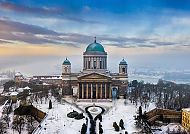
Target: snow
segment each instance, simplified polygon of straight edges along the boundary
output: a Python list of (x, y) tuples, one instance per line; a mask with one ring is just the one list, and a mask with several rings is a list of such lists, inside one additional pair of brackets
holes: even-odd
[[(80, 129), (81, 131), (82, 124), (86, 122), (86, 119), (79, 120), (71, 119), (73, 118), (68, 118), (67, 115), (68, 113), (74, 110), (79, 112), (80, 113), (81, 113), (80, 109), (76, 108), (74, 105), (67, 103), (58, 103), (53, 97), (52, 99), (53, 105), (53, 109), (48, 109), (49, 101), (47, 101), (46, 105), (45, 103), (39, 104), (33, 104), (34, 106), (43, 111), (47, 113), (47, 116), (41, 124), (41, 128), (38, 128), (35, 134), (57, 133), (59, 134), (63, 133), (67, 134), (71, 133), (76, 134), (80, 134)], [(138, 108), (139, 107), (134, 105), (129, 102), (128, 101), (126, 106), (124, 103), (125, 99), (120, 99), (113, 102), (96, 102), (95, 105), (103, 107), (106, 111), (105, 110), (105, 114), (103, 114), (103, 120), (101, 124), (102, 124), (104, 133), (107, 134), (112, 134), (119, 133), (115, 131), (114, 130), (113, 126), (113, 122), (117, 122), (118, 125), (121, 118), (122, 119), (123, 119), (125, 125), (126, 131), (130, 134), (134, 132), (137, 132), (138, 130), (135, 126), (134, 115), (138, 114), (137, 113)], [(86, 106), (91, 106), (95, 103), (93, 102), (76, 102), (76, 105), (80, 108), (84, 110)], [(154, 104), (150, 104), (150, 106), (144, 110), (148, 111), (153, 109), (154, 108), (155, 108)], [(123, 133), (124, 133), (124, 129), (119, 132)], [(98, 127), (95, 129), (98, 130)], [(67, 100), (69, 100), (68, 97)], [(86, 116), (86, 114), (83, 115)]]
[(184, 108), (183, 110), (190, 112), (190, 108)]
[(61, 80), (62, 78), (62, 76), (60, 75), (58, 76), (33, 76), (33, 79), (38, 79), (38, 78), (42, 80)]
[(102, 112), (102, 109), (98, 107), (94, 106), (95, 107), (89, 107), (88, 110), (91, 114), (97, 115)]
[[(137, 106), (137, 107), (129, 102), (127, 102), (127, 105), (124, 105), (124, 100), (122, 99), (120, 99), (115, 102), (113, 102), (113, 105), (111, 109), (104, 115), (103, 116), (102, 124), (103, 128), (105, 134), (114, 134), (119, 132), (114, 131), (113, 124), (113, 122), (117, 122), (115, 123), (119, 124), (120, 119), (123, 119), (124, 123), (125, 130), (120, 130), (122, 131), (119, 131), (124, 133), (126, 131), (130, 134), (134, 132), (136, 132), (139, 130), (135, 127), (135, 123), (134, 116), (137, 115), (138, 107), (140, 106)], [(147, 108), (143, 110), (146, 111), (144, 110), (148, 111), (151, 110), (156, 107), (152, 104)]]
[(47, 116), (41, 124), (41, 128), (38, 128), (35, 133), (36, 134), (44, 134), (51, 133), (49, 134), (58, 133), (63, 134), (61, 133), (68, 134), (70, 133), (75, 134), (80, 134), (80, 131), (82, 127), (82, 124), (86, 122), (86, 120), (85, 118), (80, 120), (76, 120), (73, 118), (68, 118), (67, 115), (68, 113), (73, 111), (74, 110), (80, 113), (82, 112), (74, 106), (71, 105), (67, 103), (63, 103), (61, 104), (57, 102), (54, 98), (50, 99), (52, 100), (53, 107), (52, 109), (48, 109), (49, 104), (48, 102), (50, 101), (47, 101), (46, 105), (45, 103), (41, 104), (34, 104), (34, 106), (43, 111), (47, 113)]
[(1, 118), (3, 110), (3, 109), (5, 106), (7, 102), (6, 100), (4, 104), (0, 106), (0, 118)]
[(45, 85), (49, 85), (51, 84), (45, 83), (42, 84)]
[(14, 96), (18, 95), (18, 92), (10, 92), (12, 93), (9, 95)]
[(179, 130), (184, 130), (185, 132), (185, 129), (180, 125), (182, 124), (176, 123), (171, 123), (166, 126), (161, 126), (160, 130), (161, 128), (161, 131), (156, 131), (152, 133), (155, 134), (162, 134), (169, 133), (167, 132), (169, 129), (169, 132), (176, 132)]
[[(105, 134), (117, 134), (119, 133), (115, 131), (113, 127), (113, 122), (117, 122), (118, 125), (121, 118), (124, 122), (125, 131), (124, 130), (119, 131), (122, 133), (123, 133), (126, 131), (130, 134), (134, 132), (140, 131), (135, 127), (135, 124), (134, 115), (138, 115), (137, 114), (138, 109), (140, 105), (139, 103), (138, 106), (131, 104), (128, 100), (126, 106), (124, 103), (125, 100), (123, 99), (118, 99), (118, 100), (111, 102), (96, 102), (95, 105), (103, 107), (106, 111), (105, 110), (105, 114), (102, 115), (103, 119), (102, 120), (102, 127)], [(84, 109), (87, 106), (93, 105), (94, 102), (77, 102), (77, 104), (80, 108)], [(143, 105), (142, 109), (143, 107), (143, 112), (145, 111), (149, 111), (155, 108), (155, 105), (152, 103), (150, 103), (148, 108), (145, 109)]]
[(26, 90), (30, 90), (31, 88), (30, 89), (27, 85), (26, 87), (22, 89)]
[(19, 72), (17, 72), (16, 71), (15, 76), (20, 77), (18, 76), (22, 76), (23, 75)]
[[(104, 114), (102, 116), (102, 122), (101, 122), (104, 133), (105, 134), (117, 134), (119, 133), (124, 134), (126, 130), (129, 134), (140, 131), (140, 129), (136, 128), (135, 123), (134, 116), (137, 115), (138, 109), (140, 105), (138, 102), (137, 106), (133, 104), (128, 100), (123, 99), (119, 99), (111, 102), (78, 102), (74, 103), (74, 101), (70, 98), (65, 98), (68, 102), (62, 101), (61, 103), (57, 102), (57, 100), (49, 94), (49, 100), (48, 98), (45, 102), (45, 98), (42, 99), (42, 104), (41, 101), (35, 102), (33, 104), (35, 107), (47, 113), (46, 117), (45, 117), (41, 123), (37, 128), (33, 134), (48, 134), (46, 133), (53, 134), (80, 134), (81, 129), (83, 123), (86, 123), (86, 119), (77, 120), (73, 118), (68, 118), (67, 115), (68, 113), (73, 111), (74, 110), (78, 112), (83, 114), (84, 116), (88, 118), (85, 112), (84, 114), (83, 112), (86, 107), (95, 105), (103, 107), (105, 110)], [(180, 126), (180, 130), (184, 130), (180, 124), (178, 123), (171, 123), (166, 126), (162, 126), (158, 128), (160, 130), (156, 130), (152, 133), (157, 134), (162, 134), (167, 132), (168, 130), (172, 132), (174, 131), (178, 131)], [(119, 126), (119, 121), (123, 118), (125, 130), (121, 130), (118, 132), (115, 131), (113, 127), (113, 122), (116, 122)], [(143, 111), (149, 111), (155, 108), (155, 107), (154, 103), (148, 103), (148, 107), (145, 108), (143, 104), (143, 107), (142, 105)], [(53, 109), (48, 109), (50, 98), (51, 100), (53, 105)], [(97, 120), (96, 124), (96, 132), (98, 132), (99, 128), (99, 120)], [(3, 109), (3, 108), (6, 103), (4, 105), (0, 106), (0, 117), (1, 117)], [(9, 128), (7, 132), (11, 134), (13, 130)], [(23, 134), (27, 133), (26, 129), (25, 131), (24, 129)], [(87, 124), (88, 129), (90, 126), (90, 124)], [(89, 128), (86, 133), (89, 134)], [(93, 109), (93, 107), (92, 107), (88, 110)], [(101, 111), (97, 109), (99, 113)], [(14, 115), (10, 115), (10, 117), (12, 116)], [(11, 119), (12, 120), (13, 116)], [(13, 132), (16, 133), (18, 132)]]
[(16, 89), (19, 93), (23, 92), (25, 90), (23, 88), (20, 88)]

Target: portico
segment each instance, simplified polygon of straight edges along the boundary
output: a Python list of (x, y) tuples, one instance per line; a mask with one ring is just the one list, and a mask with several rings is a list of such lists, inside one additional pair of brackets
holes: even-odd
[(111, 99), (111, 77), (104, 75), (96, 73), (93, 73), (89, 74), (82, 76), (78, 78), (78, 98), (81, 99)]

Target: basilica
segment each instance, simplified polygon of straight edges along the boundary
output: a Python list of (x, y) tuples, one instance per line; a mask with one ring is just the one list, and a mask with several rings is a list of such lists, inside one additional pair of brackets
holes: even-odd
[(61, 81), (62, 93), (64, 95), (71, 95), (76, 97), (78, 101), (87, 100), (94, 100), (98, 101), (103, 100), (110, 100), (114, 97), (122, 96), (126, 94), (128, 86), (128, 79), (127, 66), (128, 66), (127, 62), (123, 59), (121, 61), (118, 65), (118, 73), (113, 73), (108, 70), (107, 65), (107, 57), (108, 55), (103, 46), (99, 43), (95, 39), (93, 43), (89, 44), (86, 49), (83, 53), (83, 67), (81, 72), (79, 73), (73, 73), (71, 69), (72, 64), (71, 63), (67, 57), (64, 61), (62, 65), (62, 83)]

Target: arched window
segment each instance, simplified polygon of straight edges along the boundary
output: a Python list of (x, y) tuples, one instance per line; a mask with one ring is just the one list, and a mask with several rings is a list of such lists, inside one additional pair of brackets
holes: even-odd
[(66, 74), (68, 70), (68, 68), (67, 67), (64, 68), (65, 72)]
[(125, 73), (125, 68), (123, 66), (122, 71), (122, 73)]

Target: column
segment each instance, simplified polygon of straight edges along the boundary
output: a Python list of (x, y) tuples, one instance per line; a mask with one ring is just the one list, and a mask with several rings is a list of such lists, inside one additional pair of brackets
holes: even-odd
[(85, 70), (85, 56), (83, 59), (83, 67)]
[(100, 95), (101, 100), (102, 98), (102, 82), (101, 84)]
[(103, 69), (105, 69), (105, 56), (103, 59)]
[(82, 99), (84, 99), (84, 84), (82, 82)]
[(98, 84), (96, 82), (96, 99), (98, 99)]
[(88, 83), (86, 83), (86, 97), (88, 100)]
[(87, 69), (87, 64), (86, 60), (87, 58), (85, 56), (85, 69)]
[(107, 99), (107, 83), (105, 83), (105, 99)]
[(105, 58), (105, 69), (107, 69), (107, 58)]
[(111, 85), (110, 83), (109, 95), (110, 100), (112, 97), (112, 90)]
[(104, 61), (102, 56), (102, 69), (104, 69)]
[(86, 65), (87, 63), (86, 68), (87, 70), (88, 68), (88, 60), (89, 60), (87, 56), (86, 61)]
[(93, 93), (92, 89), (92, 85), (91, 83), (91, 100), (93, 98), (93, 94), (92, 93)]
[(80, 91), (79, 87), (80, 88), (79, 83), (78, 82), (77, 86), (78, 84), (78, 100), (80, 96), (79, 90)]

